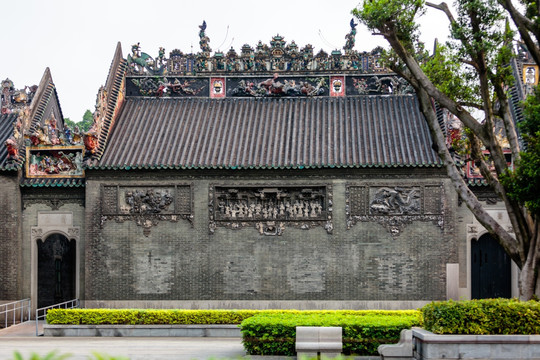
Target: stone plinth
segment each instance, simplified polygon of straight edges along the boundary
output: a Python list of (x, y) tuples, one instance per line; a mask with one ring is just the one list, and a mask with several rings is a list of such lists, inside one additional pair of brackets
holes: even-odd
[(63, 336), (68, 337), (72, 336), (101, 337), (197, 337), (229, 337), (240, 338), (241, 336), (239, 325), (58, 325), (44, 324), (44, 336)]
[(413, 354), (415, 359), (424, 360), (455, 359), (540, 359), (540, 335), (438, 335), (422, 329), (413, 329)]

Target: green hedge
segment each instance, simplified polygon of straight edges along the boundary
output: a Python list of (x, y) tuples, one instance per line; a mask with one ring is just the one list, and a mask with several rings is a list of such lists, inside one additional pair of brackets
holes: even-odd
[(478, 335), (485, 334), (540, 334), (540, 303), (536, 301), (521, 302), (515, 299), (486, 299), (482, 300), (459, 301), (459, 302), (452, 301), (436, 302), (426, 305), (421, 309), (423, 316), (425, 329), (438, 334), (474, 334)]
[(186, 324), (239, 324), (245, 319), (260, 313), (262, 311), (256, 310), (180, 310), (134, 309), (52, 309), (47, 312), (47, 323), (52, 324), (79, 325), (106, 325), (110, 324), (129, 325)]
[[(360, 311), (354, 310), (334, 311), (330, 310), (326, 311), (312, 310), (308, 311), (292, 310), (202, 310), (158, 309), (52, 309), (47, 312), (47, 323), (51, 324), (66, 325), (102, 325), (117, 324), (122, 325), (193, 324), (239, 324), (244, 320), (253, 316), (265, 314), (332, 314), (339, 313), (344, 315), (373, 314), (385, 315), (397, 313), (390, 311)], [(398, 313), (405, 316), (417, 313), (415, 311), (403, 311)]]
[(366, 311), (348, 312), (334, 311), (336, 312), (292, 314), (278, 314), (258, 315), (247, 319), (242, 322), (241, 327), (244, 348), (251, 355), (279, 355), (292, 356), (296, 355), (295, 346), (296, 326), (338, 326), (343, 328), (343, 353), (347, 355), (377, 355), (377, 349), (380, 344), (398, 343), (401, 330), (421, 325), (421, 315), (419, 311)]

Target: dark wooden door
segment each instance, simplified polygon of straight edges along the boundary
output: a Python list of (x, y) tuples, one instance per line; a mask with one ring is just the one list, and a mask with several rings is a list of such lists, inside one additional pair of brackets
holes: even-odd
[(491, 298), (511, 298), (511, 260), (500, 245), (488, 233), (479, 238), (477, 241), (473, 240), (471, 244), (471, 255), (472, 299)]
[(64, 236), (60, 234), (53, 234), (44, 241), (38, 240), (38, 308), (49, 306), (73, 299), (75, 296), (76, 250), (75, 240), (70, 241)]

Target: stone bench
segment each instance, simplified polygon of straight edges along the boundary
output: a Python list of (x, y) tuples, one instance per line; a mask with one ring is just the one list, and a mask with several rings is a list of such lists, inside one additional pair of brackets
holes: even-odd
[(326, 357), (336, 357), (340, 355), (343, 347), (342, 338), (342, 327), (300, 327), (296, 327), (296, 351), (298, 356), (314, 357), (315, 359), (319, 354), (323, 354)]
[(403, 329), (400, 334), (400, 341), (396, 344), (387, 344), (378, 346), (378, 351), (381, 356), (381, 359), (404, 360), (408, 360), (413, 359), (412, 331), (412, 330), (407, 329)]

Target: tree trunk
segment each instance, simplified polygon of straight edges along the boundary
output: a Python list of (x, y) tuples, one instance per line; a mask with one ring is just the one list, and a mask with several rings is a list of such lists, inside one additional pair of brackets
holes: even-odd
[(532, 299), (534, 295), (539, 296), (538, 291), (540, 284), (538, 284), (538, 269), (537, 269), (530, 265), (531, 261), (527, 261), (524, 266), (521, 270), (519, 281), (519, 296), (520, 300), (526, 301)]
[[(537, 298), (540, 294), (539, 273), (538, 267), (540, 263), (540, 243), (539, 239), (540, 233), (535, 231), (531, 239), (526, 260), (521, 269), (519, 284), (519, 296), (521, 300), (531, 300), (536, 294)], [(539, 225), (537, 222), (534, 226), (535, 230), (538, 230)]]

